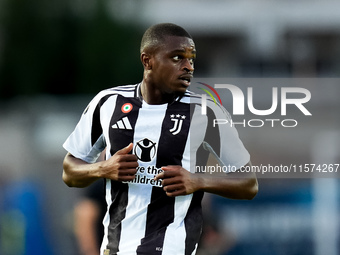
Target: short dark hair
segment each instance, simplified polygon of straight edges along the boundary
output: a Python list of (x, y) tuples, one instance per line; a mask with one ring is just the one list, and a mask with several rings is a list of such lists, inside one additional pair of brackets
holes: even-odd
[(176, 36), (187, 37), (192, 39), (191, 35), (183, 28), (175, 24), (171, 23), (161, 23), (152, 26), (146, 30), (142, 38), (141, 42), (140, 51), (141, 53), (147, 49), (153, 48), (156, 49), (160, 44), (164, 42), (165, 37), (170, 36)]

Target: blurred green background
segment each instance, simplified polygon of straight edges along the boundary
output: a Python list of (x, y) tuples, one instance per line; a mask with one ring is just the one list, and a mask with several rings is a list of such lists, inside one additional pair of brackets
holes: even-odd
[(27, 95), (46, 93), (58, 95), (80, 93), (94, 93), (104, 88), (120, 84), (140, 82), (142, 71), (142, 65), (138, 62), (139, 56), (139, 43), (142, 33), (137, 24), (128, 24), (116, 21), (110, 17), (105, 6), (105, 2), (101, 0), (93, 2), (93, 6), (87, 8), (81, 7), (77, 12), (74, 1), (63, 0), (54, 2), (43, 0), (30, 1), (22, 0), (3, 0), (1, 4), (0, 17), (1, 31), (0, 85), (0, 95), (2, 99), (11, 98), (18, 94)]

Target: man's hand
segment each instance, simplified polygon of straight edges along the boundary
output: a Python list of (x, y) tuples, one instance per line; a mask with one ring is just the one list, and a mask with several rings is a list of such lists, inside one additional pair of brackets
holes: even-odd
[(80, 159), (76, 158), (69, 153), (66, 156), (63, 163), (63, 179), (66, 184), (71, 187), (85, 187), (89, 185), (95, 181), (100, 178), (106, 178), (118, 181), (130, 181), (134, 179), (136, 174), (138, 165), (137, 158), (135, 155), (128, 153), (133, 149), (133, 145), (131, 142), (129, 145), (122, 149), (118, 151), (111, 157), (107, 160), (102, 161), (90, 164)]
[(138, 165), (137, 158), (134, 154), (129, 154), (133, 147), (133, 145), (131, 142), (129, 145), (118, 151), (110, 158), (107, 160), (102, 162), (101, 169), (102, 173), (102, 177), (118, 181), (130, 181), (134, 179), (136, 174)]
[(167, 196), (172, 197), (182, 195), (187, 195), (192, 193), (196, 191), (198, 186), (199, 178), (185, 169), (180, 166), (176, 165), (177, 166), (170, 166), (162, 167), (163, 172), (155, 176), (155, 180), (163, 179), (162, 183), (164, 191), (166, 192)]

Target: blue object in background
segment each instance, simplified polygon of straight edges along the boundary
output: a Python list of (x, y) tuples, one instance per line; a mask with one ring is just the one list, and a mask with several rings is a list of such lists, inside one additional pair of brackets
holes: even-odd
[(2, 194), (0, 198), (0, 255), (54, 255), (47, 232), (46, 217), (43, 212), (43, 203), (44, 199), (42, 196), (43, 192), (36, 183), (28, 181), (18, 181), (20, 182), (8, 183), (0, 189)]

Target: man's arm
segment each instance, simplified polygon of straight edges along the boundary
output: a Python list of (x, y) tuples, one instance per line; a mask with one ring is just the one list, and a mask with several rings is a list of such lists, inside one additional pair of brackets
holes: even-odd
[(136, 156), (128, 153), (134, 148), (132, 142), (128, 146), (116, 152), (112, 157), (107, 160), (102, 161), (90, 164), (84, 161), (73, 156), (72, 154), (68, 153), (65, 158), (63, 162), (63, 180), (68, 186), (73, 187), (85, 187), (89, 185), (95, 181), (100, 178), (106, 178), (119, 181), (130, 181), (134, 179), (137, 171), (136, 169), (138, 165)]
[[(195, 174), (191, 173), (180, 166), (167, 166), (161, 168), (165, 171), (155, 177), (156, 180), (163, 179), (162, 184), (167, 195), (172, 197), (182, 195), (187, 195), (199, 190), (219, 195), (227, 198), (236, 199), (250, 199), (254, 198), (258, 191), (258, 185), (256, 177), (254, 173), (244, 173), (236, 171), (236, 172), (217, 176), (204, 174)], [(246, 166), (251, 165), (250, 161)]]

